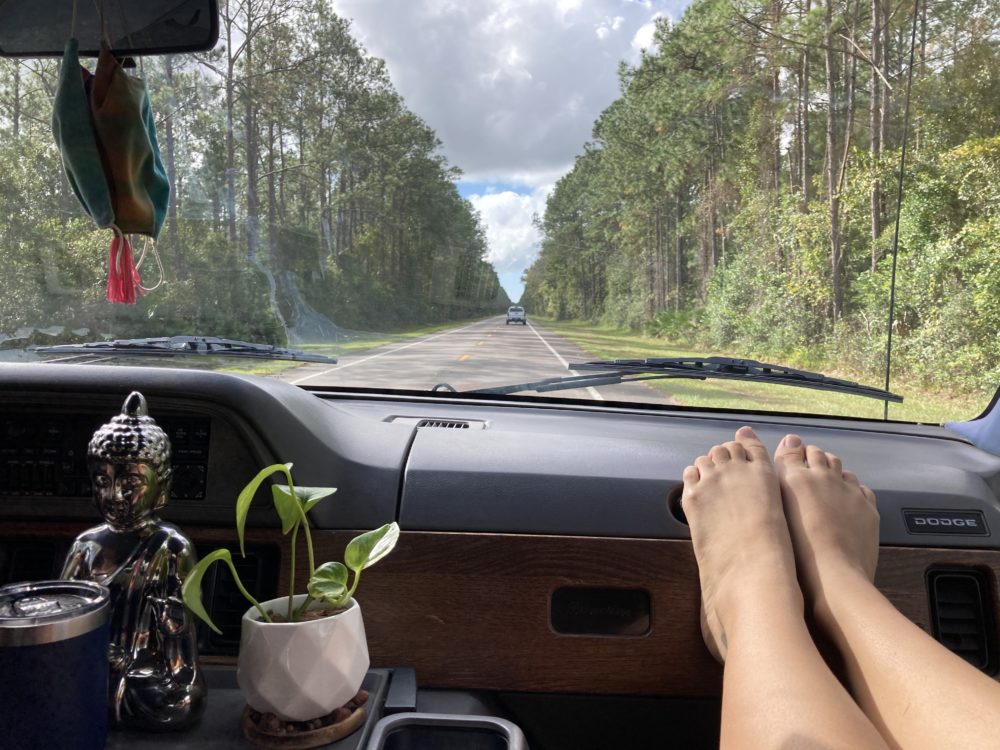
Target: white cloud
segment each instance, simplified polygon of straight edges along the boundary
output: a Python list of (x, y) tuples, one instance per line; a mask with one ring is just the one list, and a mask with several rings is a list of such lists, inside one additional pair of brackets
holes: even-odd
[(526, 195), (508, 190), (495, 191), (488, 188), (483, 194), (470, 195), (469, 200), (479, 212), (485, 225), (489, 250), (488, 259), (499, 273), (524, 270), (534, 260), (538, 253), (540, 236), (533, 223), (533, 217), (544, 213), (545, 201), (552, 188), (552, 183), (538, 187)]
[(618, 61), (633, 58), (632, 41), (654, 13), (677, 15), (686, 0), (657, 0), (651, 4), (624, 0), (380, 0), (332, 0), (335, 11), (352, 20), (352, 31), (372, 54), (385, 59), (394, 84), (410, 107), (436, 130), (449, 161), (470, 175), (506, 181), (515, 174), (568, 168), (590, 138), (594, 120), (619, 94)]
[(516, 276), (536, 257), (538, 236), (531, 223), (532, 214), (544, 212), (544, 200), (552, 184), (569, 169), (592, 136), (593, 121), (619, 96), (618, 64), (620, 60), (638, 61), (638, 49), (651, 47), (657, 16), (679, 17), (688, 0), (395, 0), (333, 0), (334, 11), (352, 20), (352, 31), (372, 55), (385, 58), (392, 81), (408, 106), (436, 131), (449, 162), (463, 171), (466, 180), (527, 186), (528, 196), (502, 190), (470, 198), (481, 213), (490, 244), (490, 257), (500, 273)]
[(597, 25), (595, 33), (599, 39), (603, 40), (607, 38), (614, 32), (619, 30), (622, 26), (625, 20), (622, 16), (617, 16), (613, 18), (606, 17)]
[(664, 17), (664, 14), (660, 12), (655, 12), (649, 20), (636, 31), (631, 41), (632, 59), (635, 60), (641, 55), (642, 51), (655, 52), (655, 46), (654, 37), (657, 19)]
[(582, 0), (557, 0), (556, 4), (557, 10), (564, 16), (565, 16), (574, 11), (579, 10), (582, 5)]

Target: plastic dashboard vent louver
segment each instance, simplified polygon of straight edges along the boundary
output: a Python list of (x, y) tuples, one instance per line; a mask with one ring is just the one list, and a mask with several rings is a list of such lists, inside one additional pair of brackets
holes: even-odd
[(422, 419), (417, 425), (418, 428), (434, 428), (457, 429), (469, 429), (470, 425), (468, 422), (457, 420), (427, 419)]
[(950, 650), (987, 674), (996, 674), (998, 665), (996, 626), (990, 594), (991, 589), (987, 576), (981, 571), (970, 569), (938, 569), (928, 572), (931, 621), (934, 637)]
[[(225, 565), (218, 564), (211, 567), (203, 582), (203, 598), (210, 616), (222, 631), (222, 635), (214, 633), (203, 623), (199, 622), (199, 649), (202, 654), (213, 655), (236, 655), (239, 649), (242, 616), (251, 606), (238, 590), (230, 572)], [(245, 558), (239, 554), (238, 547), (232, 546), (234, 564), (246, 589), (259, 601), (264, 601), (277, 597), (277, 581), (280, 562), (280, 551), (276, 546), (262, 545), (247, 545), (247, 553)], [(200, 558), (209, 553), (219, 545), (198, 545), (197, 550)]]

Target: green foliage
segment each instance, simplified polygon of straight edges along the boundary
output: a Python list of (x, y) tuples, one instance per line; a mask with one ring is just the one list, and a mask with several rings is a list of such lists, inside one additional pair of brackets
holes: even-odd
[[(348, 22), (331, 13), (327, 2), (276, 2), (271, 11), (259, 4), (222, 4), (222, 29), (235, 29), (242, 43), (200, 56), (169, 56), (142, 60), (142, 75), (150, 92), (162, 155), (172, 184), (170, 212), (157, 244), (163, 283), (130, 307), (109, 305), (105, 300), (109, 231), (95, 230), (70, 192), (48, 124), (58, 61), (0, 61), (0, 271), (6, 283), (0, 299), (0, 337), (10, 345), (30, 343), (32, 334), (13, 335), (19, 330), (63, 326), (65, 339), (86, 327), (91, 338), (197, 334), (279, 343), (302, 330), (311, 314), (326, 317), (328, 326), (369, 330), (417, 321), (432, 322), (503, 310), (508, 301), (485, 257), (486, 245), (480, 219), (454, 186), (457, 171), (441, 156), (435, 133), (407, 108), (392, 86), (382, 60), (368, 56), (352, 36)], [(153, 286), (161, 275), (151, 251), (140, 269), (144, 285)], [(261, 60), (281, 74), (260, 75)]]
[(690, 341), (695, 338), (703, 326), (699, 318), (703, 311), (699, 309), (686, 308), (682, 310), (664, 310), (643, 325), (643, 332), (646, 336), (665, 339), (671, 341)]
[[(879, 75), (872, 70), (872, 9), (884, 6), (831, 0), (804, 13), (754, 1), (695, 0), (677, 23), (659, 22), (655, 49), (621, 70), (622, 94), (595, 121), (594, 138), (550, 194), (540, 226), (543, 234), (539, 258), (525, 274), (524, 301), (530, 312), (558, 320), (581, 319), (647, 332), (677, 343), (769, 359), (842, 364), (866, 378), (881, 380), (885, 362), (897, 175), (903, 131), (910, 10), (892, 15)], [(1000, 5), (997, 0), (947, 0), (928, 7), (917, 54), (896, 286), (893, 369), (930, 387), (971, 392), (996, 388), (1000, 361), (1000, 218)], [(872, 117), (887, 112), (880, 145), (872, 142)], [(880, 110), (874, 92), (889, 97)]]
[(218, 549), (208, 555), (189, 571), (182, 584), (182, 597), (185, 604), (190, 611), (205, 622), (215, 632), (221, 635), (221, 631), (210, 618), (203, 604), (201, 593), (201, 583), (207, 570), (216, 562), (221, 561), (225, 562), (229, 569), (236, 585), (245, 598), (259, 611), (263, 619), (270, 621), (270, 618), (260, 605), (245, 589), (239, 577), (232, 559), (231, 553), (226, 549)]
[(347, 590), (347, 585), (349, 573), (345, 565), (339, 562), (333, 561), (320, 565), (311, 577), (307, 589), (309, 596), (317, 600), (331, 600), (335, 601), (342, 597)]
[[(272, 500), (282, 524), (282, 534), (291, 535), (291, 567), (287, 614), (288, 621), (295, 623), (314, 601), (323, 601), (336, 610), (346, 606), (358, 587), (361, 571), (377, 562), (391, 552), (398, 540), (399, 525), (392, 522), (360, 535), (349, 542), (345, 552), (346, 566), (338, 562), (327, 562), (317, 567), (314, 562), (313, 549), (307, 513), (321, 501), (335, 492), (336, 488), (318, 487), (295, 487), (291, 473), (292, 463), (270, 465), (260, 470), (244, 487), (238, 495), (235, 506), (236, 526), (241, 555), (245, 555), (244, 541), (246, 520), (254, 498), (265, 480), (276, 473), (282, 474), (288, 481), (288, 485), (272, 485)], [(224, 548), (211, 553), (195, 565), (185, 578), (182, 588), (182, 596), (187, 607), (214, 630), (220, 632), (207, 613), (201, 600), (201, 582), (207, 570), (219, 560), (226, 562), (241, 593), (260, 613), (263, 620), (271, 622), (271, 617), (245, 589), (232, 562), (231, 554)], [(300, 529), (304, 531), (307, 549), (309, 574), (307, 594), (299, 608), (293, 609), (296, 540)], [(354, 574), (353, 582), (348, 586), (348, 567)]]

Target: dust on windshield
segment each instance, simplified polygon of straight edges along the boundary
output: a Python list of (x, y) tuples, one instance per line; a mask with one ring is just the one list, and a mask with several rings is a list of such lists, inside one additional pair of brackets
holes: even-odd
[[(339, 358), (338, 364), (256, 363), (244, 367), (298, 384), (472, 390), (571, 374), (573, 363), (597, 359), (722, 355), (787, 365), (876, 386), (884, 386), (894, 266), (891, 390), (905, 396), (889, 418), (934, 422), (975, 416), (989, 401), (1000, 371), (1000, 51), (999, 0), (751, 3), (726, 0), (475, 3), (257, 0), (223, 4), (220, 43), (211, 53), (142, 58), (133, 72), (147, 83), (169, 201), (154, 245), (132, 238), (142, 280), (134, 305), (108, 302), (110, 231), (97, 229), (77, 200), (63, 169), (50, 125), (60, 60), (0, 59), (0, 348), (18, 354), (35, 345), (179, 335), (214, 336), (293, 347)], [(655, 383), (586, 387), (556, 397), (882, 417), (881, 401), (737, 381), (662, 380)], [(526, 309), (523, 323), (505, 315), (515, 305)]]

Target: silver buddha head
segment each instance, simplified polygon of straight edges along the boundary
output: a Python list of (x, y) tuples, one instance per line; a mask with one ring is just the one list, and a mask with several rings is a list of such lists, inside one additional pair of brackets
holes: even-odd
[(171, 444), (166, 434), (147, 413), (146, 400), (140, 392), (133, 391), (125, 400), (120, 414), (95, 432), (88, 446), (88, 462), (95, 505), (113, 530), (120, 531), (133, 531), (146, 525), (153, 519), (153, 513), (167, 504), (171, 474)]

